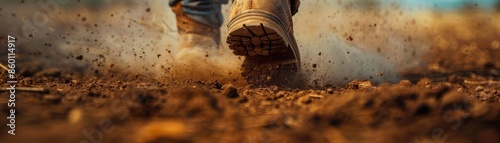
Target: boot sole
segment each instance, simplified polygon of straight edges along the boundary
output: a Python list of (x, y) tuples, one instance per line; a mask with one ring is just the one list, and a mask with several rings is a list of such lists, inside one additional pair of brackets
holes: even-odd
[(297, 71), (300, 67), (300, 59), (297, 45), (293, 35), (289, 35), (281, 21), (275, 16), (267, 12), (259, 10), (249, 10), (233, 18), (229, 25), (229, 33), (227, 38), (227, 42), (235, 55), (244, 56), (246, 57), (242, 67), (242, 75), (246, 78), (248, 82), (256, 84), (265, 85), (266, 83), (277, 84), (276, 82), (285, 81), (289, 74)]

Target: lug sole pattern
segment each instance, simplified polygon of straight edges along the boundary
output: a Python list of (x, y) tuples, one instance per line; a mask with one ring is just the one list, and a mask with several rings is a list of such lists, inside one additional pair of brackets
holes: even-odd
[(291, 48), (287, 41), (273, 29), (265, 26), (263, 23), (254, 25), (247, 25), (245, 24), (229, 33), (227, 40), (230, 49), (232, 49), (234, 54), (247, 57), (246, 58), (242, 66), (242, 74), (247, 80), (247, 82), (260, 85), (271, 84), (278, 84), (278, 82), (288, 77), (284, 77), (288, 73), (297, 71), (297, 61)]

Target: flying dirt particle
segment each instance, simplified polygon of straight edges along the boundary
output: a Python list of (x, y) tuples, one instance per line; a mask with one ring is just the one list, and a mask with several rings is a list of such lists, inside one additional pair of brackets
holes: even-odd
[(75, 58), (78, 60), (82, 60), (83, 59), (83, 55), (80, 55)]
[(318, 55), (321, 56), (322, 54), (320, 51)]
[(150, 12), (151, 10), (152, 9), (148, 8), (147, 7), (146, 12)]
[(157, 54), (157, 58), (160, 58), (161, 56), (161, 54)]
[(353, 41), (354, 40), (352, 36), (350, 36), (346, 39), (349, 41)]
[(317, 67), (317, 64), (313, 64), (312, 67), (315, 68)]
[(224, 85), (222, 88), (223, 90), (222, 95), (223, 95), (228, 98), (235, 98), (239, 97), (239, 95), (236, 87), (235, 87), (231, 84), (226, 84), (228, 85)]
[(82, 17), (81, 21), (84, 22), (88, 19), (86, 17)]

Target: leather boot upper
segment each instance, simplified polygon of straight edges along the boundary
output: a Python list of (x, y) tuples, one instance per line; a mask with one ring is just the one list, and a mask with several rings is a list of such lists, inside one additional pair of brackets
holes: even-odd
[(268, 12), (274, 15), (279, 18), (286, 28), (286, 29), (289, 33), (293, 33), (293, 26), (292, 17), (297, 11), (298, 13), (298, 7), (300, 4), (300, 0), (232, 0), (232, 6), (230, 15), (230, 19), (234, 18), (240, 14), (250, 10), (260, 10)]

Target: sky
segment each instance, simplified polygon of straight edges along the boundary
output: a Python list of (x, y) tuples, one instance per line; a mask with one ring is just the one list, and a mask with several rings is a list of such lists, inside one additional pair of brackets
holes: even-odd
[(414, 8), (421, 7), (426, 9), (429, 8), (429, 9), (434, 7), (439, 9), (442, 10), (450, 10), (455, 9), (460, 7), (464, 4), (467, 3), (471, 3), (478, 4), (478, 7), (480, 7), (483, 9), (489, 9), (494, 5), (497, 0), (400, 0), (403, 6), (410, 8)]

